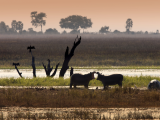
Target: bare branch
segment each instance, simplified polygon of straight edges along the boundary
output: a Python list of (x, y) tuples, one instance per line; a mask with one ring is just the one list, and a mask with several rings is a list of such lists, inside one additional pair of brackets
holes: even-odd
[(17, 66), (21, 66), (20, 65), (19, 63), (14, 63), (12, 64), (16, 67), (15, 68), (17, 71), (20, 77), (23, 78), (22, 75), (22, 73), (20, 73), (17, 67)]
[(50, 76), (53, 77), (54, 77), (57, 71), (58, 67), (60, 63), (59, 62), (56, 66), (56, 67), (52, 75)]

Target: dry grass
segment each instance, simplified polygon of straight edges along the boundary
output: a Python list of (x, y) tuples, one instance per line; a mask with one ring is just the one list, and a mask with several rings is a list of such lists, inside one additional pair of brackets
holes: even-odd
[[(150, 109), (142, 108), (142, 110), (138, 108), (133, 109), (133, 108), (126, 109), (122, 108), (113, 108), (101, 109), (93, 108), (89, 109), (81, 108), (43, 108), (33, 108), (11, 107), (9, 108), (2, 108), (1, 111), (2, 111), (0, 114), (0, 119), (40, 119), (62, 119), (74, 120), (75, 119), (86, 119), (97, 120), (116, 119), (138, 119), (158, 119), (160, 118), (159, 113), (156, 115), (153, 114), (153, 109)], [(155, 109), (154, 108), (154, 112), (159, 112), (159, 110)]]
[[(160, 66), (160, 41), (158, 37), (111, 37), (96, 35), (89, 36), (85, 35), (81, 35), (82, 39), (81, 44), (76, 48), (75, 53), (68, 66), (80, 66), (78, 67), (87, 66), (153, 66)], [(42, 62), (47, 63), (48, 57), (51, 61), (51, 65), (55, 66), (59, 61), (61, 66), (63, 62), (65, 50), (68, 45), (71, 50), (71, 48), (75, 39), (76, 35), (68, 36), (70, 35), (56, 35), (54, 36), (49, 36), (29, 37), (23, 36), (5, 37), (1, 37), (0, 40), (1, 47), (0, 48), (0, 68), (12, 67), (12, 62), (19, 62), (21, 65), (21, 67), (27, 67), (31, 66), (31, 55), (27, 50), (27, 46), (33, 45), (37, 48), (33, 51), (36, 61), (36, 67), (42, 67)]]
[(131, 88), (124, 87), (123, 89), (116, 88), (109, 90), (104, 91), (102, 90), (97, 90), (77, 89), (60, 89), (52, 90), (46, 89), (42, 90), (30, 89), (0, 89), (0, 106), (3, 107), (11, 106), (30, 107), (51, 107), (55, 108), (72, 107), (84, 107), (88, 108), (93, 107), (99, 108), (124, 107), (160, 107), (160, 92), (158, 91), (151, 91), (145, 90), (141, 91), (139, 90), (135, 90)]

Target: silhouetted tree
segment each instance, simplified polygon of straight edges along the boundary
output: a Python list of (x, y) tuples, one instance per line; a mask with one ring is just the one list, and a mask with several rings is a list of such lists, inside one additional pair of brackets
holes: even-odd
[(116, 30), (115, 29), (113, 33), (120, 33), (120, 31)]
[(13, 30), (16, 31), (16, 27), (17, 23), (16, 20), (13, 20), (11, 24)]
[(43, 20), (44, 17), (46, 17), (46, 14), (42, 12), (38, 14), (37, 15), (37, 11), (33, 11), (35, 12), (31, 12), (31, 14), (32, 22), (31, 20), (32, 25), (36, 27), (41, 26), (41, 33), (42, 31), (42, 25), (45, 25), (46, 24), (46, 20)]
[(126, 22), (126, 31), (129, 32), (133, 25), (133, 23), (132, 19), (128, 18)]
[(9, 33), (10, 34), (14, 34), (18, 32), (16, 31), (12, 28), (9, 28), (8, 34)]
[(33, 30), (33, 28), (28, 28), (29, 34), (36, 34), (36, 31)]
[(103, 26), (105, 27), (100, 27), (102, 28), (98, 31), (101, 33), (107, 33), (109, 28), (109, 26)]
[(20, 21), (19, 20), (16, 24), (16, 30), (19, 30), (19, 33), (22, 33), (23, 27), (23, 23)]
[(31, 32), (33, 31), (33, 28), (28, 28), (28, 31)]
[(159, 34), (159, 30), (158, 31), (157, 29), (156, 34)]
[(63, 34), (67, 34), (67, 32), (65, 30), (61, 33)]
[[(78, 35), (75, 40), (72, 48), (69, 54), (69, 49), (68, 45), (65, 52), (64, 61), (62, 67), (60, 71), (59, 77), (64, 77), (64, 75), (67, 70), (68, 68), (69, 70), (69, 68), (68, 64), (70, 60), (74, 54), (74, 51), (76, 48), (81, 42), (81, 35), (79, 39), (78, 37)], [(78, 40), (76, 43), (77, 38)]]
[(44, 33), (40, 31), (35, 33), (38, 34), (40, 35)]
[(20, 34), (21, 32), (22, 34), (23, 27), (23, 23), (20, 21), (17, 22), (16, 20), (13, 20), (11, 24), (12, 28), (12, 30), (17, 32), (18, 29)]
[(145, 34), (148, 34), (148, 31), (145, 31)]
[(26, 34), (27, 32), (28, 31), (24, 30), (23, 29), (22, 34)]
[(59, 34), (59, 32), (54, 28), (55, 29), (50, 28), (46, 30), (45, 34)]
[(0, 24), (0, 33), (7, 33), (9, 30), (9, 26), (5, 24), (6, 23), (2, 21)]
[(79, 34), (80, 32), (80, 30), (73, 30), (69, 32), (72, 34)]
[(73, 15), (66, 18), (62, 19), (61, 19), (59, 23), (61, 28), (66, 28), (76, 30), (80, 28), (78, 27), (85, 29), (90, 28), (88, 27), (92, 27), (92, 24), (91, 19), (87, 19), (87, 17), (83, 17), (79, 15)]

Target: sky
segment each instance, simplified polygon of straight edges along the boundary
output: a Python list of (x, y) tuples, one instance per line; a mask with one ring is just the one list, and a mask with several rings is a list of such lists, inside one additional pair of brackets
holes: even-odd
[(126, 19), (131, 18), (133, 22), (133, 26), (131, 30), (134, 31), (141, 31), (156, 32), (156, 30), (160, 30), (160, 0), (0, 0), (0, 21), (4, 21), (10, 28), (12, 20), (21, 21), (22, 21), (24, 25), (23, 29), (28, 30), (28, 28), (32, 28), (36, 31), (41, 31), (40, 27), (35, 28), (31, 23), (31, 18), (30, 16), (31, 12), (36, 11), (39, 13), (42, 12), (46, 13), (47, 17), (43, 19), (47, 20), (46, 21), (46, 25), (42, 28), (44, 33), (46, 29), (51, 28), (55, 28), (60, 32), (64, 31), (65, 30), (70, 31), (70, 29), (65, 29), (60, 27), (59, 24), (60, 20), (67, 17), (71, 15), (79, 15), (84, 16), (90, 19), (91, 19), (92, 23), (93, 23), (92, 28), (85, 29), (84, 31), (91, 32), (98, 32), (102, 26), (109, 26), (109, 30), (114, 31), (114, 30), (125, 31)]

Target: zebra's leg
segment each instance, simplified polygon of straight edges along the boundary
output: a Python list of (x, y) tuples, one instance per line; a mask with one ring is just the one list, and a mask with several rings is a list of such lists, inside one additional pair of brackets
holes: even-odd
[(105, 88), (106, 85), (104, 83), (104, 91), (106, 87)]
[(109, 85), (105, 85), (108, 87), (106, 87), (108, 91), (109, 88)]
[(72, 89), (72, 83), (70, 83), (70, 89)]
[(76, 88), (76, 84), (74, 84), (74, 88)]
[(122, 88), (122, 81), (118, 83), (119, 87)]
[(88, 88), (88, 84), (85, 84), (84, 86), (87, 90)]

